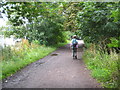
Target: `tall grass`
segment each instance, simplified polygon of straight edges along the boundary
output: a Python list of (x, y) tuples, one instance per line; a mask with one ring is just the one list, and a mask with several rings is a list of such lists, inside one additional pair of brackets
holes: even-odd
[(118, 59), (118, 54), (114, 52), (110, 51), (112, 52), (109, 54), (100, 50), (99, 47), (95, 48), (97, 47), (93, 44), (92, 46), (91, 44), (91, 47), (85, 51), (83, 57), (84, 61), (88, 67), (92, 72), (91, 71), (91, 75), (95, 78), (100, 82), (101, 82), (103, 87), (110, 88), (118, 88), (119, 86), (119, 76), (120, 78), (119, 74), (120, 76), (118, 69), (119, 62)]
[(68, 43), (61, 43), (57, 45), (50, 47), (48, 47), (44, 45), (39, 45), (35, 43), (31, 43), (31, 45), (27, 40), (23, 40), (22, 43), (18, 43), (15, 47), (6, 47), (3, 49), (2, 50), (2, 54), (1, 59), (2, 57), (2, 62), (0, 62), (0, 64), (2, 68), (2, 78), (0, 78), (1, 79), (3, 79), (13, 74), (24, 67), (33, 62), (42, 58), (46, 56), (50, 53), (57, 49), (57, 48), (66, 44)]

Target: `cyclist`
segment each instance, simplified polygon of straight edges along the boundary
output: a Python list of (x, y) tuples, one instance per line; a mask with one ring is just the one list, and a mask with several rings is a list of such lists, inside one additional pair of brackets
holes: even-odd
[(77, 54), (78, 42), (76, 38), (78, 37), (75, 35), (74, 34), (71, 41), (72, 53), (73, 58), (77, 59)]

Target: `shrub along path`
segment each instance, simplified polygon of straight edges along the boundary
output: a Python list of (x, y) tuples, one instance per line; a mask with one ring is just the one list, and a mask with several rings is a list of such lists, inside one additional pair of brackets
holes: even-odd
[(51, 54), (42, 59), (35, 62), (26, 67), (12, 76), (7, 78), (6, 80), (3, 80), (3, 85), (2, 83), (3, 88), (100, 88), (100, 84), (96, 82), (97, 81), (90, 76), (90, 72), (86, 67), (81, 59), (75, 60), (75, 59), (73, 60), (71, 56), (71, 52), (68, 45), (65, 46), (60, 48)]

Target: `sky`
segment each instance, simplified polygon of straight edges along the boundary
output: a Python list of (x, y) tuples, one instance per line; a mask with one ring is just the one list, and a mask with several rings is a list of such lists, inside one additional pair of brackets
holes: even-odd
[(0, 28), (2, 26), (6, 26), (6, 21), (8, 21), (7, 17), (3, 14), (1, 14), (3, 18), (0, 18)]
[(2, 18), (0, 18), (0, 27), (3, 26), (7, 25), (6, 24), (6, 21)]

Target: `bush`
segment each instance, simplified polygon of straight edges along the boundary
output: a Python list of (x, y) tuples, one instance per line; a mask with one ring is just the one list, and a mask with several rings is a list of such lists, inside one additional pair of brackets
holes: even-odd
[[(66, 36), (64, 34), (62, 23), (59, 23), (58, 25), (58, 23), (48, 19), (38, 19), (40, 20), (37, 20), (38, 22), (35, 21), (35, 23), (30, 24), (32, 23), (26, 25), (26, 27), (22, 26), (14, 26), (12, 27), (12, 31), (10, 31), (6, 30), (5, 32), (5, 36), (7, 36), (7, 37), (11, 35), (13, 35), (18, 38), (25, 38), (29, 40), (29, 42), (33, 42), (38, 43), (42, 45), (46, 45), (50, 46), (51, 44), (51, 46), (55, 44), (58, 44), (60, 42), (65, 42), (66, 38)], [(59, 19), (61, 20), (60, 17)]]
[(32, 43), (34, 44), (38, 44), (39, 46), (40, 42), (37, 40), (33, 40)]
[[(116, 48), (120, 47), (119, 44), (119, 40), (115, 38), (111, 38), (110, 41), (111, 39), (111, 43), (108, 44), (109, 47), (116, 47)], [(119, 38), (120, 40), (120, 37)]]

